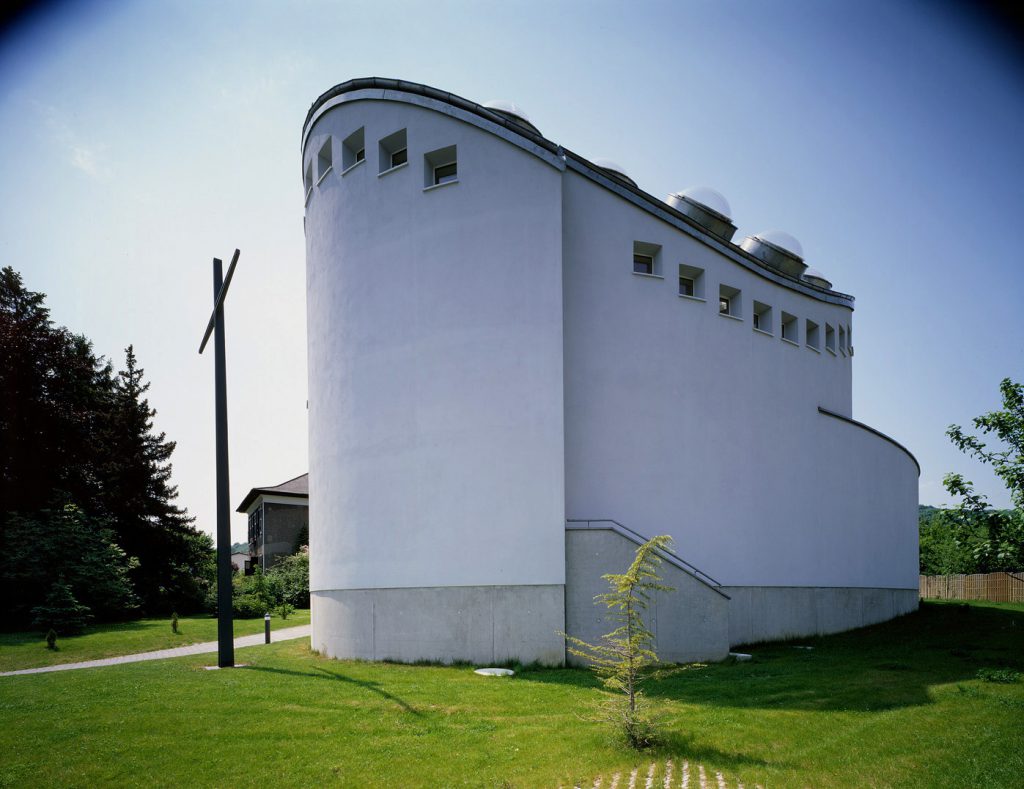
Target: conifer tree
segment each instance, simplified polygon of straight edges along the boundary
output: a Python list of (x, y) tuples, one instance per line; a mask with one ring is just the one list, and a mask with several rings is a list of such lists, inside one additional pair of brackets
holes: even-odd
[(8, 266), (0, 270), (0, 528), (8, 512), (35, 512), (54, 503), (70, 500), (93, 513), (97, 488), (96, 457), (103, 416), (109, 408), (113, 386), (111, 366), (93, 353), (89, 340), (62, 327), (54, 327), (44, 303), (44, 295), (26, 290), (20, 275)]
[(609, 607), (611, 619), (619, 626), (603, 636), (599, 644), (591, 644), (573, 636), (566, 636), (570, 653), (586, 660), (614, 695), (601, 706), (601, 719), (619, 727), (632, 747), (643, 748), (652, 745), (654, 740), (654, 722), (645, 709), (642, 685), (660, 663), (654, 649), (654, 636), (643, 618), (654, 593), (675, 591), (662, 583), (657, 571), (662, 562), (659, 551), (667, 550), (672, 542), (668, 535), (652, 537), (636, 550), (634, 561), (625, 574), (607, 574), (601, 577), (608, 581), (611, 591), (596, 596), (595, 601)]
[(194, 529), (192, 517), (175, 503), (178, 493), (171, 481), (172, 467), (170, 460), (176, 446), (163, 432), (155, 433), (153, 419), (157, 413), (145, 396), (150, 386), (130, 344), (125, 351), (125, 368), (116, 376), (107, 433), (106, 461), (101, 474), (103, 480), (102, 503), (105, 513), (111, 518), (120, 546), (139, 562), (133, 576), (135, 588), (148, 612), (165, 612), (175, 608), (195, 609), (205, 597), (204, 581), (210, 546), (209, 538)]
[[(175, 444), (152, 429), (154, 412), (145, 397), (148, 387), (131, 346), (127, 349), (126, 368), (115, 377), (111, 363), (94, 353), (90, 340), (53, 324), (43, 294), (27, 290), (19, 273), (7, 266), (0, 270), (0, 546), (6, 546), (0, 573), (0, 586), (10, 591), (5, 604), (17, 599), (18, 616), (25, 622), (30, 608), (41, 603), (53, 580), (53, 569), (34, 560), (31, 551), (11, 551), (28, 530), (38, 530), (53, 546), (80, 539), (83, 529), (112, 530), (121, 558), (110, 566), (128, 572), (146, 608), (154, 613), (200, 608), (213, 577), (212, 539), (195, 529), (188, 514), (174, 503), (177, 492), (171, 481), (170, 458)], [(78, 571), (66, 576), (76, 598), (87, 602), (98, 617), (125, 616), (134, 610), (134, 595), (100, 583), (81, 585)], [(104, 531), (91, 554), (99, 556), (109, 543)], [(117, 611), (108, 601), (125, 603)], [(89, 585), (105, 591), (92, 595)]]

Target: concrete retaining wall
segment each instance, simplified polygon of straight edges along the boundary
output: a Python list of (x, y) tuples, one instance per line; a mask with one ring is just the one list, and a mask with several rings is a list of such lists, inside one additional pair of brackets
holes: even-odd
[(563, 585), (538, 585), (534, 586), (482, 586), (372, 589), (317, 591), (311, 593), (312, 647), (329, 657), (410, 662), (419, 660), (468, 661), (483, 665), (515, 660), (561, 665), (564, 659), (564, 640), (559, 634), (564, 625)]
[(749, 644), (790, 638), (833, 633), (878, 623), (915, 610), (918, 606), (918, 589), (768, 587), (734, 587), (722, 588), (731, 598), (728, 614), (729, 645)]
[[(646, 621), (656, 638), (656, 650), (659, 658), (667, 662), (715, 661), (727, 657), (729, 645), (729, 599), (671, 564), (663, 563), (661, 575), (665, 584), (675, 588), (674, 592), (657, 594), (652, 601)], [(608, 591), (608, 584), (601, 576), (608, 573), (622, 573), (632, 564), (637, 545), (611, 530), (567, 530), (566, 535), (566, 575), (565, 602), (566, 632), (590, 643), (599, 642), (602, 635), (614, 629), (618, 624), (610, 619), (607, 607), (594, 603), (594, 596)], [(577, 665), (583, 661), (570, 655), (568, 661)]]

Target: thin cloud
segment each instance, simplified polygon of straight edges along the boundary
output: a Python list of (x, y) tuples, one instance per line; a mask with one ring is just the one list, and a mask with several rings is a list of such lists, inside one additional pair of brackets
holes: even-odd
[(73, 129), (62, 112), (54, 106), (35, 101), (35, 108), (43, 117), (45, 125), (52, 139), (64, 152), (70, 165), (94, 180), (102, 182), (109, 181), (112, 176), (112, 171), (105, 155), (106, 145), (90, 145)]

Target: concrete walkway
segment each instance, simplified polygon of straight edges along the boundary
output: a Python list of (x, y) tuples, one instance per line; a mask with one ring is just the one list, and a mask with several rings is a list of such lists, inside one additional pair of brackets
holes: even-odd
[[(212, 641), (174, 648), (101, 659), (4, 672), (0, 672), (0, 676), (7, 676), (43, 673), (95, 667), (99, 667), (201, 654), (214, 653), (218, 652), (218, 642)], [(273, 631), (271, 635), (272, 642), (291, 640), (310, 636), (311, 632), (310, 624)], [(266, 636), (262, 633), (234, 638), (234, 648), (262, 645)]]

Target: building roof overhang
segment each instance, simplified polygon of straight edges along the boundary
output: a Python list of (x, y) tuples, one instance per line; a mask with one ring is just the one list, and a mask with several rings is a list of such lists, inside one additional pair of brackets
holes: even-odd
[(250, 490), (236, 510), (239, 513), (246, 513), (257, 499), (262, 496), (270, 496), (292, 498), (308, 498), (308, 472), (275, 486), (256, 488)]

